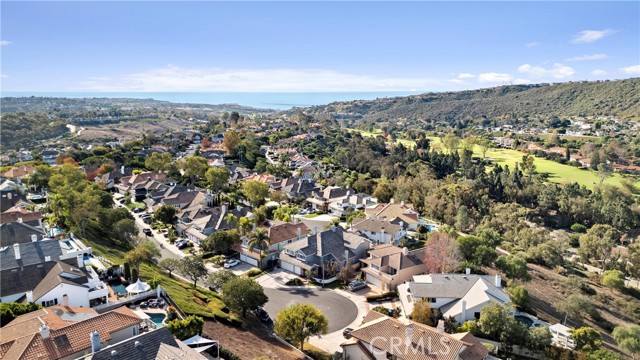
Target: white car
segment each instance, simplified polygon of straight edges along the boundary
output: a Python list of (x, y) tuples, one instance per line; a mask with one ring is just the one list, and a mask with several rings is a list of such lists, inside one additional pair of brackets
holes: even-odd
[(233, 259), (224, 263), (224, 268), (231, 268), (236, 266), (240, 263), (239, 260)]

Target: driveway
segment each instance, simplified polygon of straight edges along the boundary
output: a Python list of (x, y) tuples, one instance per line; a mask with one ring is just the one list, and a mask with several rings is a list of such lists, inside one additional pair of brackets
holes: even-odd
[(354, 302), (332, 290), (314, 287), (298, 286), (293, 287), (264, 288), (264, 292), (268, 296), (269, 300), (263, 308), (268, 312), (272, 319), (275, 319), (278, 313), (283, 309), (291, 305), (301, 303), (312, 304), (322, 311), (328, 319), (329, 323), (329, 332), (340, 331), (351, 324), (355, 320), (358, 315), (358, 308)]

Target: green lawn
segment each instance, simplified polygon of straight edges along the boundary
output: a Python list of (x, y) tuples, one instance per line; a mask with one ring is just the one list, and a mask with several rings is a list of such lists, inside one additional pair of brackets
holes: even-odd
[(140, 202), (135, 202), (128, 204), (127, 207), (132, 210), (137, 208), (141, 208), (143, 209), (147, 206), (144, 203)]

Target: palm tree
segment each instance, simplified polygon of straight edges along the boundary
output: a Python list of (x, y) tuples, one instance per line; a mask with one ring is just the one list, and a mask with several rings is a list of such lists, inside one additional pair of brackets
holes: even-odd
[(241, 232), (242, 235), (246, 235), (247, 232), (252, 228), (253, 224), (253, 223), (252, 219), (242, 216), (238, 221), (238, 227), (240, 228)]
[(249, 249), (253, 252), (253, 249), (258, 249), (261, 254), (260, 261), (260, 265), (262, 265), (262, 252), (268, 248), (269, 244), (268, 239), (268, 235), (266, 230), (262, 228), (258, 228), (252, 231), (250, 236), (250, 240), (248, 244)]
[(234, 228), (237, 225), (238, 221), (238, 217), (232, 213), (228, 213), (224, 218), (225, 222), (226, 221), (230, 228)]

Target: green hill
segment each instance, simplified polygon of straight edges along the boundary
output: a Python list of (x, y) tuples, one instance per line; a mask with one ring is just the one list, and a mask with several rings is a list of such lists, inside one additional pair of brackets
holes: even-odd
[(316, 117), (331, 115), (337, 118), (357, 120), (430, 120), (449, 121), (489, 118), (493, 120), (534, 117), (611, 115), (630, 120), (640, 120), (640, 77), (626, 80), (590, 82), (576, 82), (553, 84), (515, 85), (455, 92), (429, 93), (414, 96), (378, 99), (370, 101), (335, 102), (328, 105), (309, 108), (307, 113)]

